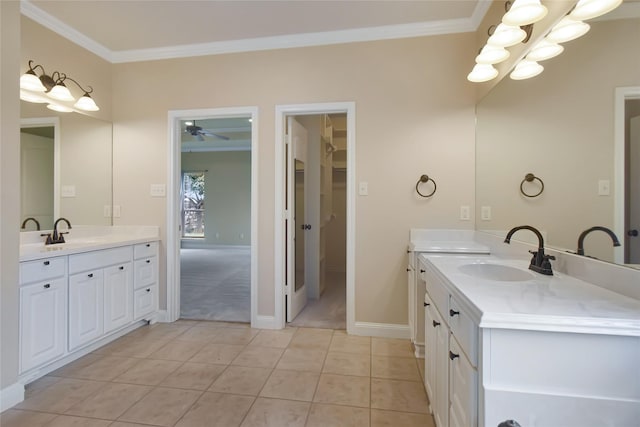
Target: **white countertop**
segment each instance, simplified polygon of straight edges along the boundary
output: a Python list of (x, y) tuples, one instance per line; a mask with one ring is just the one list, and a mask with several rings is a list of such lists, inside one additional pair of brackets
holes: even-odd
[(409, 245), (409, 250), (413, 252), (438, 253), (471, 254), (489, 254), (490, 250), (488, 246), (469, 240), (449, 241), (445, 240), (441, 241), (432, 241), (418, 240), (416, 241), (411, 241)]
[(516, 267), (528, 272), (529, 260), (500, 258), (489, 255), (452, 255), (422, 254), (420, 258), (435, 266), (441, 277), (447, 280), (452, 294), (462, 297), (476, 310), (477, 319), (481, 328), (502, 328), (640, 336), (640, 301), (625, 296), (572, 277), (559, 273), (549, 276), (532, 272), (532, 279), (524, 281), (496, 281), (475, 277), (458, 270), (461, 265), (473, 263), (493, 263)]
[(86, 252), (160, 240), (158, 226), (137, 226), (101, 227), (79, 226), (68, 231), (73, 234), (65, 235), (66, 243), (48, 245), (44, 245), (44, 238), (40, 236), (41, 231), (21, 234), (20, 261), (28, 261), (59, 256), (69, 255)]

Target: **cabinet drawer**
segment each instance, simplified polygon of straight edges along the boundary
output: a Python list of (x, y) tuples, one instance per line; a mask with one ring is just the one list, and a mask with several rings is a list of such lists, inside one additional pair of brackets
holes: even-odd
[(157, 255), (158, 242), (150, 242), (146, 243), (138, 244), (134, 246), (134, 258), (137, 259), (149, 257)]
[(451, 296), (449, 304), (449, 311), (447, 315), (451, 331), (460, 345), (464, 353), (468, 356), (469, 360), (475, 368), (477, 364), (478, 330), (476, 323), (470, 318), (468, 314), (461, 306), (455, 297)]
[(64, 276), (66, 272), (66, 257), (56, 257), (54, 258), (50, 258), (24, 262), (20, 262), (20, 284), (25, 284)]
[(425, 281), (426, 286), (426, 290), (437, 309), (443, 318), (444, 321), (448, 323), (449, 319), (448, 311), (449, 293), (448, 291), (430, 268), (421, 263), (420, 264), (420, 269), (425, 271), (423, 274), (421, 270), (421, 274)]
[(132, 247), (129, 246), (115, 248), (88, 252), (69, 256), (69, 274), (106, 267), (116, 264), (125, 263), (132, 259)]
[(134, 288), (138, 289), (144, 286), (149, 286), (155, 284), (157, 281), (157, 257), (151, 257), (144, 259), (136, 260), (134, 264)]
[(134, 320), (138, 320), (149, 314), (150, 314), (157, 310), (158, 288), (157, 284), (139, 289), (134, 292)]

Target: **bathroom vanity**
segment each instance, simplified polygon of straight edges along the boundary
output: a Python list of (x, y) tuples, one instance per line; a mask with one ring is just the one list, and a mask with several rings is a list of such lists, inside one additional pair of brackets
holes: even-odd
[(425, 385), (437, 427), (493, 427), (506, 420), (514, 420), (527, 427), (578, 426), (636, 426), (640, 413), (640, 301), (558, 272), (549, 277), (529, 271), (527, 258), (511, 258), (493, 255), (447, 255), (423, 254), (418, 257), (419, 278), (426, 290), (424, 298), (425, 352)]
[(117, 338), (145, 322), (155, 322), (158, 309), (158, 262), (159, 236), (157, 227), (74, 227), (64, 244), (46, 245), (42, 242), (33, 242), (40, 233), (25, 234), (21, 245), (20, 264), (20, 375), (23, 383), (27, 383)]

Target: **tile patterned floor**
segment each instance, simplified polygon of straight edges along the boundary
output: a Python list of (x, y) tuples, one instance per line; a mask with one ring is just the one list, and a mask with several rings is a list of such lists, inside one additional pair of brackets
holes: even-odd
[(174, 323), (145, 326), (59, 369), (27, 386), (25, 401), (0, 414), (1, 427), (217, 427), (294, 426), (325, 427), (434, 426), (421, 378), (421, 366), (413, 356), (408, 340), (348, 336), (344, 330), (293, 328), (277, 331), (251, 329), (246, 324), (181, 320)]

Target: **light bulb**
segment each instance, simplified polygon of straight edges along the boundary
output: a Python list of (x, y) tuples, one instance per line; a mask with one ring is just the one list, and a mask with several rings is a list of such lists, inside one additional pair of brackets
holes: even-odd
[(508, 11), (502, 18), (502, 22), (508, 25), (517, 26), (522, 26), (537, 22), (546, 16), (547, 12), (547, 8), (540, 3), (540, 0), (515, 0)]

